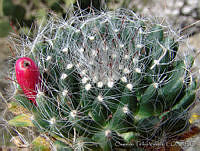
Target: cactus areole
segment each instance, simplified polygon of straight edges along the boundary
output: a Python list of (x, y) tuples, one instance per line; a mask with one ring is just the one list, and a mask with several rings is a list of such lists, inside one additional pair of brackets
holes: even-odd
[(16, 73), (16, 78), (18, 83), (22, 89), (27, 98), (33, 102), (36, 106), (36, 102), (35, 100), (37, 93), (37, 84), (39, 84), (39, 79), (40, 75), (39, 70), (37, 66), (34, 61), (30, 58), (26, 57), (22, 57), (16, 61), (15, 69)]

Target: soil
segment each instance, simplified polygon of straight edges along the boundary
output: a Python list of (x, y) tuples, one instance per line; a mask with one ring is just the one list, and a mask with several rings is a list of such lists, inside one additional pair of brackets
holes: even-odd
[(9, 81), (5, 79), (7, 77), (8, 73), (8, 62), (7, 64), (9, 56), (11, 55), (10, 52), (8, 44), (8, 42), (7, 38), (0, 38), (0, 92), (4, 94), (6, 93), (6, 88), (8, 87)]

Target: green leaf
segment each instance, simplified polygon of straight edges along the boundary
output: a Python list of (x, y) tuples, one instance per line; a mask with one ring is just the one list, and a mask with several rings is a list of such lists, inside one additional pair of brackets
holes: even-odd
[(10, 33), (8, 32), (12, 31), (12, 29), (8, 21), (2, 21), (1, 19), (0, 24), (0, 37), (5, 37)]
[(64, 143), (60, 141), (56, 140), (53, 145), (56, 149), (58, 151), (72, 151), (72, 149)]
[(10, 126), (21, 127), (34, 127), (33, 122), (32, 124), (31, 116), (33, 115), (29, 114), (23, 114), (19, 115), (8, 121), (8, 123)]
[(19, 5), (14, 5), (12, 2), (12, 0), (3, 0), (2, 6), (3, 8), (3, 13), (5, 16), (9, 16), (14, 20), (16, 20), (21, 23), (24, 17), (25, 17), (26, 11), (26, 10), (23, 6)]
[(12, 16), (12, 15), (14, 11), (14, 7), (15, 7), (13, 3), (12, 4), (12, 0), (3, 0), (2, 4), (3, 10), (3, 14), (6, 16)]
[(50, 144), (45, 138), (39, 136), (38, 138), (37, 136), (37, 138), (33, 140), (32, 145), (32, 150), (35, 151), (50, 151), (51, 150), (50, 147), (51, 149)]
[(57, 2), (58, 4), (58, 1), (56, 0), (47, 0), (46, 2), (48, 6), (50, 6)]
[[(43, 8), (39, 9), (38, 9), (36, 13), (36, 22), (39, 24), (46, 24), (47, 20), (47, 9)], [(45, 49), (46, 45), (44, 45), (42, 46), (42, 45), (41, 43), (41, 47), (44, 47), (42, 48)], [(37, 47), (40, 47), (40, 44), (38, 44), (39, 46)]]
[(54, 133), (52, 133), (51, 136), (56, 139), (57, 143), (55, 141), (55, 144), (59, 143), (57, 144), (61, 144), (67, 146), (72, 146), (72, 140), (69, 139), (71, 138), (63, 138), (59, 136)]
[(22, 23), (23, 20), (25, 16), (26, 12), (25, 8), (19, 5), (15, 5), (13, 14), (12, 15), (13, 19), (15, 19), (19, 22)]
[(71, 7), (69, 6), (73, 4), (77, 1), (73, 0), (65, 0), (65, 3), (67, 7)]
[(0, 16), (3, 16), (3, 0), (0, 0)]
[(8, 106), (9, 111), (13, 113), (14, 115), (18, 115), (23, 113), (27, 113), (29, 111), (27, 109), (17, 103), (18, 102), (13, 101), (9, 103)]
[(58, 13), (63, 11), (63, 9), (59, 3), (57, 2), (56, 2), (52, 4), (50, 8), (52, 9), (50, 10), (56, 11), (54, 12)]

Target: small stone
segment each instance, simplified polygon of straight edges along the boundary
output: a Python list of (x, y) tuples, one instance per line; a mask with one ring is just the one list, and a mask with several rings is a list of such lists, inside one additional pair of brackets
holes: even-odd
[(184, 8), (183, 6), (183, 10), (182, 8), (183, 13), (187, 14), (191, 12), (193, 8), (190, 6), (185, 6)]

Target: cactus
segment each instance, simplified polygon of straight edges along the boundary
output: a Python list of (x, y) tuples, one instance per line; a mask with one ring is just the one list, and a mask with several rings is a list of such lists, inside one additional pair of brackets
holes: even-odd
[[(99, 12), (99, 14), (83, 14), (72, 17), (67, 21), (59, 18), (54, 15), (50, 17), (49, 22), (38, 30), (35, 38), (26, 37), (22, 42), (24, 44), (20, 46), (16, 44), (18, 51), (18, 59), (22, 57), (29, 57), (33, 59), (38, 66), (41, 76), (40, 78), (42, 87), (37, 88), (36, 105), (31, 103), (25, 95), (21, 94), (15, 94), (16, 101), (26, 108), (33, 115), (31, 119), (34, 125), (40, 133), (54, 139), (49, 139), (56, 149), (61, 149), (76, 150), (80, 149), (87, 150), (113, 150), (117, 148), (139, 148), (138, 142), (163, 140), (167, 142), (171, 138), (180, 134), (190, 127), (188, 120), (189, 111), (195, 102), (197, 86), (196, 81), (190, 71), (194, 58), (190, 55), (182, 57), (177, 54), (180, 38), (173, 32), (169, 26), (162, 24), (155, 18), (143, 18), (139, 17), (131, 11), (120, 9), (113, 12)], [(18, 85), (17, 89), (21, 89)]]

